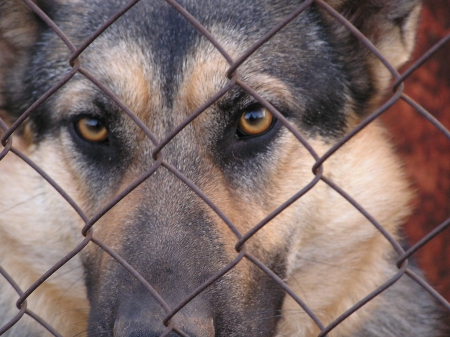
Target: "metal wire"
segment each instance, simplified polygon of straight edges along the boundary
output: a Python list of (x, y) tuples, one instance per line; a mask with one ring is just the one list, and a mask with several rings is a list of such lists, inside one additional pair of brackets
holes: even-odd
[[(158, 139), (143, 121), (117, 97), (115, 93), (91, 73), (82, 67), (82, 52), (122, 16), (137, 4), (140, 0), (131, 0), (105, 22), (89, 37), (77, 47), (43, 10), (31, 0), (22, 1), (48, 25), (67, 47), (71, 53), (68, 62), (72, 68), (55, 85), (37, 100), (9, 127), (0, 118), (0, 127), (2, 131), (1, 143), (4, 147), (0, 152), (0, 161), (9, 153), (17, 156), (31, 167), (61, 195), (79, 216), (84, 224), (84, 228), (80, 231), (80, 243), (24, 291), (19, 287), (14, 279), (0, 265), (0, 275), (14, 288), (18, 295), (17, 305), (18, 313), (5, 325), (0, 327), (0, 336), (27, 315), (33, 319), (54, 336), (61, 336), (52, 326), (27, 308), (27, 298), (59, 269), (80, 252), (91, 242), (104, 251), (115, 260), (143, 286), (159, 304), (166, 314), (162, 322), (166, 327), (160, 336), (167, 336), (173, 333), (183, 336), (189, 335), (178, 327), (174, 316), (197, 296), (206, 290), (244, 260), (249, 261), (276, 282), (302, 309), (313, 320), (320, 331), (319, 337), (325, 336), (355, 312), (390, 287), (404, 275), (410, 277), (441, 303), (450, 311), (450, 304), (421, 277), (408, 268), (408, 259), (431, 240), (450, 226), (450, 219), (443, 220), (441, 224), (405, 252), (395, 238), (366, 210), (344, 190), (339, 187), (324, 173), (323, 164), (346, 143), (398, 101), (403, 100), (429, 121), (450, 141), (450, 132), (425, 109), (404, 93), (404, 81), (427, 61), (443, 46), (450, 41), (450, 34), (446, 35), (402, 74), (397, 71), (367, 37), (342, 15), (323, 0), (309, 0), (305, 1), (271, 29), (260, 39), (256, 41), (236, 59), (232, 58), (221, 44), (197, 19), (175, 0), (165, 0), (168, 4), (185, 18), (196, 30), (202, 34), (230, 65), (225, 76), (228, 83), (213, 95), (162, 139)], [(238, 76), (239, 67), (262, 46), (276, 35), (281, 33), (284, 28), (310, 6), (318, 6), (342, 25), (384, 65), (395, 79), (393, 86), (394, 93), (384, 104), (339, 140), (321, 157), (301, 132), (256, 90)], [(164, 149), (178, 134), (211, 106), (236, 87), (245, 91), (269, 111), (290, 132), (314, 159), (311, 181), (244, 234), (236, 226), (209, 197), (176, 167), (168, 163), (164, 158)], [(397, 274), (368, 295), (329, 324), (325, 325), (300, 294), (296, 294), (276, 273), (255, 257), (246, 246), (247, 241), (295, 202), (316, 186), (319, 182), (324, 183), (343, 197), (359, 212), (389, 241), (397, 255)], [(153, 162), (150, 168), (112, 199), (99, 211), (91, 217), (87, 216), (80, 206), (43, 170), (17, 148), (13, 144), (12, 135), (37, 108), (77, 74), (84, 76), (116, 104), (145, 134), (154, 146), (152, 153)], [(236, 239), (235, 248), (237, 253), (234, 258), (172, 308), (152, 285), (119, 254), (94, 235), (95, 224), (124, 198), (159, 170), (166, 170), (193, 192), (221, 219)]]

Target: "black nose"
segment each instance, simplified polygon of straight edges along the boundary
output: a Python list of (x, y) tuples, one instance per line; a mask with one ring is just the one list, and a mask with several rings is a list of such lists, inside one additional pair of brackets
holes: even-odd
[[(152, 327), (143, 327), (141, 322), (138, 323), (131, 321), (120, 320), (115, 322), (114, 331), (114, 337), (158, 337), (162, 335), (165, 329), (158, 326), (163, 324), (157, 324), (158, 328)], [(195, 318), (188, 322), (187, 318), (182, 320), (178, 319), (176, 325), (178, 329), (182, 330), (184, 334), (193, 337), (214, 337), (214, 328), (211, 320), (202, 320), (202, 322)], [(180, 335), (172, 331), (167, 337), (179, 337)]]
[[(117, 334), (115, 332), (114, 337), (158, 337), (162, 335), (163, 331), (159, 332), (153, 332), (149, 331), (141, 330), (138, 329), (133, 331), (132, 327), (128, 328), (122, 331), (121, 333)], [(179, 337), (179, 335), (173, 332), (166, 336), (171, 337)], [(193, 335), (188, 335), (191, 336), (195, 336)]]
[[(138, 330), (134, 331), (130, 331), (132, 332), (124, 331), (124, 334), (116, 335), (116, 334), (113, 336), (118, 336), (123, 337), (121, 336), (132, 337), (157, 337), (161, 336), (162, 332), (160, 333), (150, 332), (141, 330)], [(170, 337), (178, 337), (179, 335), (175, 333), (170, 333), (170, 334), (166, 336)]]
[[(113, 333), (113, 337), (160, 337), (166, 329), (163, 323), (164, 318), (166, 314), (162, 308), (148, 297), (148, 294), (139, 293), (141, 295), (129, 296), (123, 299), (116, 316), (114, 324)], [(215, 337), (215, 330), (212, 316), (210, 310), (205, 310), (208, 304), (203, 301), (196, 299), (185, 307), (172, 318), (175, 327), (183, 332), (185, 336), (198, 337)], [(167, 335), (169, 337), (179, 337), (179, 334), (174, 331)]]

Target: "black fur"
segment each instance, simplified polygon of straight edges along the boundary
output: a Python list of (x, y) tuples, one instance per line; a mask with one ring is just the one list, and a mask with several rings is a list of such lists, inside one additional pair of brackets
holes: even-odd
[[(284, 84), (293, 98), (292, 103), (275, 93), (269, 102), (308, 138), (332, 144), (348, 131), (352, 121), (362, 118), (371, 112), (373, 102), (383, 94), (377, 86), (372, 67), (373, 59), (364, 46), (335, 22), (316, 5), (312, 5), (255, 53), (248, 62), (248, 73), (242, 72), (239, 76), (250, 76), (252, 72), (271, 76)], [(117, 244), (115, 235), (103, 230), (105, 238), (116, 244), (115, 250), (147, 280), (172, 307), (234, 258), (232, 244), (223, 242), (216, 223), (226, 227), (196, 194), (163, 166), (133, 193), (141, 198), (139, 204), (128, 205), (131, 211), (118, 226), (122, 238)], [(154, 146), (122, 111), (94, 85), (87, 84), (86, 95), (74, 103), (70, 111), (57, 111), (64, 94), (60, 90), (30, 115), (31, 136), (37, 146), (47, 139), (59, 140), (69, 154), (68, 160), (76, 163), (81, 172), (76, 175), (90, 193), (85, 198), (87, 213), (92, 214), (102, 206), (107, 197), (116, 195), (125, 179), (132, 181), (155, 163), (151, 155)], [(211, 123), (202, 130), (202, 140), (188, 127), (162, 150), (167, 160), (202, 190), (226, 180), (229, 190), (222, 191), (224, 200), (241, 191), (258, 191), (271, 184), (269, 172), (273, 171), (285, 128), (280, 121), (275, 121), (268, 131), (256, 137), (240, 137), (236, 129), (242, 112), (261, 104), (242, 89), (235, 87), (207, 111)], [(142, 0), (111, 27), (81, 55), (82, 66), (95, 74), (96, 62), (95, 56), (120, 42), (136, 45), (158, 74), (163, 111), (148, 111), (153, 123), (159, 126), (152, 131), (160, 139), (175, 127), (184, 111), (172, 111), (182, 80), (183, 67), (206, 39), (166, 2)], [(244, 259), (241, 264), (215, 283), (175, 316), (176, 325), (190, 336), (209, 337), (275, 336), (285, 294), (272, 278)], [(165, 329), (162, 323), (165, 313), (155, 299), (119, 264), (98, 247), (83, 257), (90, 308), (88, 337), (159, 336)], [(419, 336), (441, 337), (450, 335), (442, 310), (418, 285), (405, 277), (379, 297), (386, 302), (357, 328), (354, 337)], [(226, 37), (248, 46), (259, 39), (300, 5), (301, 1), (216, 0), (204, 1), (184, 0), (178, 2), (208, 29), (217, 29)], [(70, 52), (47, 26), (40, 23), (36, 41), (24, 54), (25, 68), (4, 70), (6, 107), (13, 120), (55, 84), (71, 68), (68, 62)], [(80, 4), (58, 4), (46, 1), (43, 8), (77, 46), (127, 2), (94, 0)], [(376, 40), (375, 31), (380, 23), (401, 31), (418, 1), (343, 1), (337, 8), (363, 32)], [(286, 256), (291, 244), (288, 239), (268, 253), (265, 247), (254, 247), (252, 254), (265, 263), (282, 279), (286, 277), (289, 262)], [(88, 142), (79, 135), (73, 125), (83, 117), (97, 118), (109, 131), (108, 141), (103, 143)], [(108, 213), (95, 228), (117, 220)], [(83, 75), (77, 74), (67, 86), (84, 83)], [(106, 76), (98, 78), (107, 86), (113, 85)], [(248, 286), (245, 290), (240, 287), (239, 280)], [(264, 206), (265, 200), (256, 200)]]

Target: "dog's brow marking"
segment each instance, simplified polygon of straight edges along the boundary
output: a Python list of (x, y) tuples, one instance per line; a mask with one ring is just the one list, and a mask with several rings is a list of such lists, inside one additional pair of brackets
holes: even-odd
[(93, 54), (90, 61), (93, 65), (92, 72), (104, 80), (106, 85), (142, 120), (145, 121), (149, 119), (149, 112), (154, 111), (159, 111), (161, 104), (161, 95), (158, 84), (157, 79), (156, 69), (151, 59), (150, 55), (144, 55), (140, 47), (129, 41), (119, 41), (105, 50)]
[[(209, 50), (202, 51), (200, 47), (198, 53), (188, 57), (185, 62), (183, 68), (183, 79), (176, 97), (174, 107), (181, 106), (185, 106), (190, 113), (197, 108), (224, 86), (228, 81), (225, 74), (228, 64), (218, 52)], [(198, 118), (202, 118), (201, 114)]]
[[(195, 53), (187, 58), (183, 68), (183, 79), (178, 96), (177, 101), (182, 102), (186, 105), (189, 111), (193, 111), (214, 94), (228, 82), (226, 74), (229, 65), (220, 53), (200, 43)], [(288, 106), (294, 106), (293, 96), (287, 85), (280, 80), (272, 76), (259, 72), (260, 65), (258, 59), (251, 58), (239, 67), (239, 77), (256, 90), (264, 97), (270, 98), (275, 97), (279, 100), (284, 100)], [(218, 35), (217, 39), (223, 43), (230, 55), (238, 56), (240, 52), (245, 47), (236, 45), (236, 42), (231, 42), (228, 38)]]

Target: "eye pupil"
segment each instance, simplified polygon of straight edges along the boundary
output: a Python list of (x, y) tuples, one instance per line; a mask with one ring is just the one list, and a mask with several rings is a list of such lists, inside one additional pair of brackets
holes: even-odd
[(255, 109), (244, 112), (241, 117), (239, 123), (239, 131), (244, 135), (253, 136), (262, 134), (269, 130), (272, 125), (273, 118), (271, 113), (264, 107), (259, 108)]
[(92, 119), (85, 119), (84, 122), (86, 126), (89, 130), (93, 132), (97, 132), (103, 128), (103, 127), (98, 120)]
[(75, 125), (76, 130), (79, 136), (86, 141), (98, 143), (106, 141), (108, 137), (108, 132), (105, 126), (97, 119), (93, 118), (85, 117), (76, 122)]
[(249, 123), (253, 125), (256, 125), (265, 117), (264, 110), (258, 110), (254, 111), (251, 111), (244, 114), (244, 117), (247, 123)]

